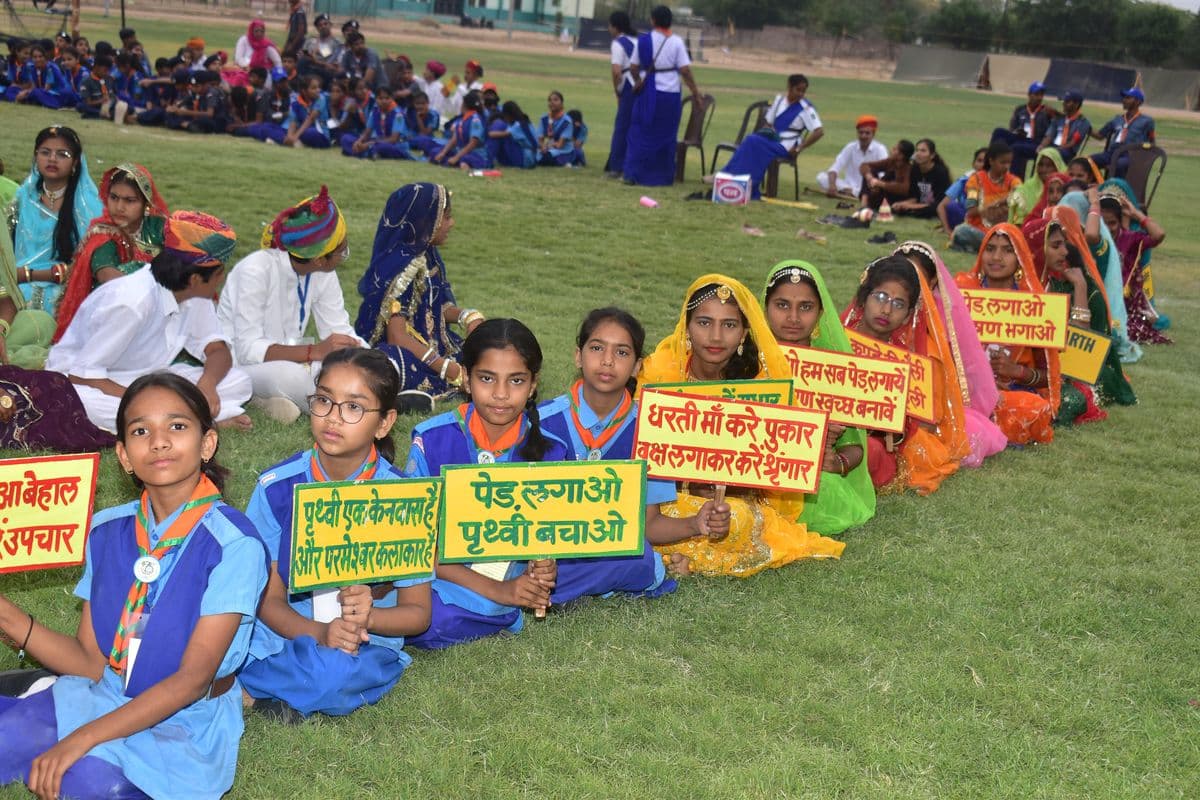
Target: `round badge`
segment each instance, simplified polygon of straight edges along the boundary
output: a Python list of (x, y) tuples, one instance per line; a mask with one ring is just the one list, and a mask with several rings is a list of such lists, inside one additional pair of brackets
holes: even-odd
[(152, 556), (146, 555), (141, 557), (136, 560), (133, 568), (135, 578), (144, 583), (153, 583), (158, 579), (161, 573), (161, 565), (158, 559)]
[(490, 464), (495, 463), (495, 456), (489, 451), (483, 450), (478, 453), (477, 460), (479, 464)]
[(588, 453), (587, 460), (592, 461), (598, 461), (602, 459), (603, 455), (602, 451), (598, 448), (594, 448), (596, 449), (591, 449)]

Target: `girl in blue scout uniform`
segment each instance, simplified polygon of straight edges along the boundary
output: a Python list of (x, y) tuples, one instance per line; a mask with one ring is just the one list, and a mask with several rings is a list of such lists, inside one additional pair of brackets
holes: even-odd
[(332, 591), (340, 605), (325, 618), (318, 593), (288, 594), (288, 579), (292, 547), (293, 491), (295, 485), (323, 481), (360, 481), (396, 479), (402, 476), (388, 460), (395, 456), (390, 431), (396, 420), (397, 374), (387, 357), (377, 350), (346, 348), (326, 356), (308, 404), (315, 445), (268, 469), (260, 478), (246, 510), (267, 548), (271, 569), (242, 680), (248, 694), (255, 698), (254, 708), (281, 722), (295, 723), (316, 711), (335, 716), (348, 714), (366, 703), (374, 704), (394, 686), (412, 660), (403, 650), (404, 637), (427, 629), (430, 617), (429, 579), (400, 580), (392, 586), (355, 585)]
[(515, 101), (506, 101), (501, 107), (500, 113), (489, 123), (487, 146), (494, 162), (502, 165), (528, 169), (536, 166), (538, 157), (538, 142), (528, 117)]
[(331, 146), (329, 127), (329, 112), (328, 97), (321, 89), (321, 79), (316, 76), (309, 76), (303, 88), (293, 96), (287, 121), (287, 133), (281, 143), (285, 146), (297, 146), (298, 143), (308, 147), (323, 149)]
[[(565, 460), (566, 445), (541, 431), (536, 389), (543, 356), (534, 334), (522, 323), (513, 319), (490, 319), (477, 326), (464, 341), (461, 358), (471, 401), (416, 426), (404, 475), (411, 477), (439, 476), (443, 465), (549, 461)], [(467, 564), (440, 564), (433, 585), (432, 619), (428, 631), (408, 641), (412, 645), (428, 648), (441, 648), (504, 631), (515, 633), (523, 628), (522, 606), (543, 610), (550, 606), (557, 567), (552, 559), (511, 563), (506, 573), (495, 579)]]
[(548, 97), (548, 113), (541, 117), (537, 129), (540, 145), (539, 165), (562, 166), (575, 163), (576, 154), (574, 140), (573, 120), (565, 113), (563, 96), (558, 91), (551, 91)]
[(369, 113), (365, 129), (360, 134), (348, 133), (341, 136), (340, 141), (344, 155), (362, 158), (412, 159), (406, 139), (407, 132), (403, 115), (391, 94), (385, 92), (380, 94), (376, 105)]
[(407, 129), (410, 150), (424, 153), (426, 157), (434, 155), (444, 146), (445, 140), (440, 136), (441, 120), (438, 112), (430, 108), (429, 99), (425, 93), (418, 89), (413, 91), (409, 99), (409, 105), (405, 113), (405, 125)]
[(464, 168), (484, 169), (492, 166), (491, 156), (486, 146), (486, 133), (481, 113), (482, 109), (482, 101), (479, 92), (471, 91), (464, 97), (462, 105), (462, 115), (451, 124), (451, 133), (449, 141), (430, 159), (435, 163), (441, 163), (447, 166), (460, 165)]
[[(645, 344), (645, 330), (639, 321), (623, 309), (610, 307), (591, 310), (578, 331), (575, 361), (582, 374), (566, 394), (541, 405), (542, 429), (568, 444), (567, 460), (627, 460), (632, 458), (638, 406), (632, 398)], [(676, 486), (670, 481), (647, 479), (646, 540), (643, 556), (616, 558), (559, 560), (557, 580), (551, 602), (558, 605), (581, 596), (620, 591), (656, 596), (674, 590), (675, 582), (665, 579), (664, 564), (651, 545), (665, 545), (700, 536), (723, 536), (728, 530), (729, 506), (709, 500), (695, 516), (680, 518), (667, 517), (659, 512), (659, 504), (676, 501)], [(672, 562), (672, 571), (687, 572), (686, 560), (680, 553)]]
[(85, 570), (74, 592), (82, 601), (82, 620), (74, 637), (49, 629), (0, 595), (0, 632), (61, 677), (49, 688), (22, 699), (0, 698), (0, 785), (22, 779), (40, 797), (107, 798), (161, 797), (218, 798), (232, 787), (243, 726), (241, 696), (234, 674), (245, 658), (266, 574), (264, 553), (246, 517), (223, 502), (219, 493), (227, 472), (214, 461), (219, 441), (207, 400), (193, 384), (177, 375), (161, 372), (142, 376), (127, 388), (117, 412), (117, 458), (142, 491), (140, 500), (97, 513), (87, 540)]

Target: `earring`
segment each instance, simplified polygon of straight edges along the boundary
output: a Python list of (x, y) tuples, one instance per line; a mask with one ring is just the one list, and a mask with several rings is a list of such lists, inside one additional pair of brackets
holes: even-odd
[(810, 336), (810, 340), (811, 339), (819, 338), (821, 334), (819, 322), (814, 328)]
[(685, 338), (684, 347), (685, 353), (690, 353), (692, 349), (692, 345), (689, 334), (685, 334)]
[(129, 467), (131, 468), (126, 468), (126, 470), (127, 474), (132, 475), (134, 472), (133, 468)]
[(1020, 267), (1018, 267), (1013, 276), (1014, 280), (1019, 283), (1023, 279), (1024, 275), (1023, 269)]
[(744, 340), (738, 344), (737, 351), (736, 351), (738, 356), (742, 356), (744, 352)]

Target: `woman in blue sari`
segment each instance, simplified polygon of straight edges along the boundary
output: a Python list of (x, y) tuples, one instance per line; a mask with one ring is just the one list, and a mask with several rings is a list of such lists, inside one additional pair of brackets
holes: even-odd
[(611, 46), (611, 70), (613, 86), (617, 101), (617, 108), (608, 161), (605, 166), (605, 175), (611, 177), (620, 177), (623, 169), (634, 100), (633, 88), (634, 82), (630, 72), (630, 65), (637, 35), (628, 14), (623, 11), (615, 11), (610, 15), (609, 29), (613, 39)]
[(444, 243), (454, 225), (449, 193), (444, 186), (430, 183), (416, 183), (401, 187), (389, 197), (378, 226), (370, 264), (358, 287), (363, 299), (354, 329), (360, 337), (389, 356), (401, 375), (401, 391), (422, 391), (437, 399), (451, 395), (460, 388), (464, 372), (458, 361), (463, 338), (449, 327), (456, 322), (467, 334), (485, 318), (478, 310), (458, 307), (437, 246)]
[(104, 212), (96, 185), (91, 179), (79, 137), (71, 128), (49, 127), (41, 131), (35, 139), (34, 160), (30, 174), (19, 188), (13, 202), (11, 214), (17, 277), (26, 308), (43, 310), (55, 315), (74, 250), (85, 235), (92, 220)]
[(807, 78), (801, 74), (789, 75), (786, 95), (777, 95), (765, 114), (763, 128), (744, 138), (723, 171), (735, 175), (750, 174), (753, 199), (760, 199), (760, 185), (767, 170), (775, 160), (791, 158), (812, 145), (823, 136), (823, 127), (815, 108), (805, 97), (808, 86)]
[(672, 13), (666, 6), (657, 6), (650, 12), (654, 28), (651, 32), (639, 35), (631, 60), (630, 70), (635, 82), (633, 90), (635, 96), (623, 170), (625, 183), (650, 186), (670, 185), (674, 182), (677, 136), (682, 107), (680, 80), (686, 82), (697, 108), (702, 108), (703, 100), (690, 69), (690, 61), (685, 44), (678, 36), (671, 33)]

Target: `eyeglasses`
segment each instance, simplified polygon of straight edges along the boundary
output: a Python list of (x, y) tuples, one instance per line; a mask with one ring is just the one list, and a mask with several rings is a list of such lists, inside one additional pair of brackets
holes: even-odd
[(329, 397), (319, 394), (314, 394), (307, 398), (308, 408), (311, 415), (317, 417), (328, 417), (334, 408), (338, 408), (339, 415), (342, 421), (347, 424), (355, 424), (361, 421), (366, 413), (383, 411), (383, 408), (366, 408), (358, 402), (350, 401), (335, 402)]
[(37, 156), (45, 159), (49, 159), (55, 157), (64, 160), (70, 160), (75, 157), (71, 150), (64, 149), (38, 148), (35, 152)]
[(888, 306), (897, 311), (905, 311), (908, 307), (908, 302), (904, 299), (897, 297), (893, 297), (882, 291), (876, 291), (867, 297), (882, 306)]

